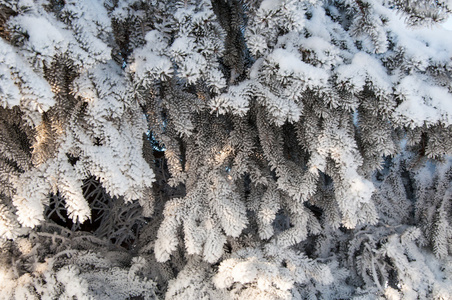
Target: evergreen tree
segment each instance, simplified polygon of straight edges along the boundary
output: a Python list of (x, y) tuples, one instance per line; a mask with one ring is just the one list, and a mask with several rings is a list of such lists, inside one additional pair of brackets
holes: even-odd
[(0, 299), (452, 299), (452, 36), (439, 25), (452, 11), (451, 0), (123, 0), (0, 0)]

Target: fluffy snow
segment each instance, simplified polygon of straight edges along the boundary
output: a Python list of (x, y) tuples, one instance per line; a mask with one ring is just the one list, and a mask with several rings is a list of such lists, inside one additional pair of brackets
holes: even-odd
[(211, 101), (210, 106), (212, 110), (220, 114), (224, 114), (230, 111), (237, 115), (244, 116), (248, 112), (249, 106), (249, 96), (246, 94), (249, 93), (251, 89), (251, 83), (248, 81), (242, 81), (239, 85), (235, 86), (230, 86), (228, 92), (218, 96)]
[(325, 14), (324, 10), (320, 7), (312, 7), (310, 11), (312, 15), (312, 17), (308, 20), (306, 20), (306, 29), (313, 35), (311, 36), (316, 36), (321, 38), (327, 41), (331, 41), (331, 37), (328, 28), (325, 24), (331, 24)]
[(157, 55), (153, 52), (137, 51), (136, 55), (136, 59), (134, 63), (130, 65), (130, 69), (135, 72), (138, 77), (145, 79), (148, 75), (152, 76), (156, 76), (157, 73), (159, 77), (163, 78), (172, 74), (172, 64), (170, 60), (166, 57)]
[(448, 30), (452, 30), (452, 17), (449, 17), (449, 18), (446, 22), (442, 24), (443, 28), (447, 29)]
[(263, 58), (260, 58), (256, 60), (250, 69), (249, 74), (250, 79), (255, 80), (253, 79), (257, 79), (259, 74), (259, 70), (261, 67), (264, 60)]
[[(103, 0), (89, 0), (82, 8), (85, 20), (91, 20), (90, 24), (94, 25), (99, 28), (100, 27), (103, 29), (110, 29), (111, 23), (105, 4)], [(81, 1), (73, 1), (76, 3)], [(95, 33), (95, 31), (92, 32)], [(76, 6), (79, 7), (81, 6)]]
[(392, 92), (392, 82), (381, 62), (374, 58), (364, 52), (358, 52), (353, 58), (351, 64), (341, 66), (337, 68), (338, 81), (349, 84), (356, 92), (362, 90), (367, 81), (371, 82), (373, 86), (379, 90), (387, 91), (388, 93)]
[[(39, 112), (46, 111), (55, 103), (50, 86), (46, 80), (35, 73), (24, 59), (17, 54), (14, 48), (0, 39), (0, 63), (3, 67), (0, 70), (0, 75), (2, 78), (0, 81), (0, 87), (3, 93), (9, 93), (13, 97), (7, 99), (8, 105), (11, 106), (18, 105), (19, 101), (24, 101), (31, 109), (41, 111)], [(19, 82), (20, 79), (22, 93), (19, 100), (17, 92), (18, 85), (14, 85)], [(17, 72), (18, 79), (12, 77), (13, 72)]]
[(452, 34), (447, 30), (440, 26), (436, 26), (428, 28), (424, 27), (407, 27), (404, 20), (388, 9), (387, 14), (392, 15), (391, 20), (388, 26), (392, 32), (392, 39), (396, 42), (398, 46), (403, 48), (406, 55), (420, 62), (425, 61), (432, 61), (440, 63), (450, 63), (452, 52)]
[(147, 46), (151, 47), (152, 50), (159, 53), (164, 51), (167, 50), (168, 45), (162, 33), (156, 30), (152, 30), (147, 33), (145, 37), (146, 43), (147, 41)]
[(427, 82), (416, 76), (408, 76), (403, 79), (397, 87), (397, 92), (401, 95), (404, 100), (397, 108), (395, 112), (396, 115), (404, 120), (411, 122), (411, 126), (421, 126), (425, 123), (428, 124), (432, 124), (440, 122), (448, 126), (452, 124), (452, 96), (446, 88), (431, 85)]
[(284, 76), (290, 75), (294, 75), (305, 81), (308, 86), (322, 86), (326, 84), (330, 75), (323, 69), (317, 68), (311, 65), (305, 63), (299, 58), (297, 54), (291, 52), (284, 49), (276, 49), (268, 56), (268, 60), (273, 61), (279, 65), (279, 73)]
[(6, 66), (2, 65), (0, 67), (0, 105), (11, 107), (21, 104), (20, 103), (21, 96), (19, 88), (15, 85), (13, 80), (10, 77), (10, 70)]
[(271, 10), (275, 10), (280, 6), (281, 2), (280, 0), (264, 0), (261, 4), (260, 8), (261, 10), (265, 10), (269, 11)]
[(320, 61), (321, 63), (326, 65), (327, 67), (331, 67), (340, 63), (340, 59), (338, 55), (339, 51), (334, 45), (327, 41), (319, 37), (314, 36), (300, 41), (300, 45), (307, 49), (314, 51), (316, 55), (316, 59)]
[(371, 197), (375, 189), (373, 183), (367, 179), (363, 178), (357, 174), (356, 170), (348, 169), (346, 174), (347, 174), (350, 186), (349, 193), (350, 191), (351, 196), (358, 198), (362, 202), (366, 203), (370, 202)]
[(65, 40), (64, 35), (59, 29), (54, 26), (46, 19), (41, 17), (37, 17), (28, 15), (23, 15), (15, 18), (16, 22), (20, 23), (21, 27), (28, 33), (29, 37), (28, 42), (29, 46), (37, 52), (41, 53), (41, 55), (52, 56), (55, 54), (56, 50), (55, 48), (67, 48), (67, 43)]
[(176, 53), (184, 53), (182, 54), (190, 53), (190, 50), (193, 49), (195, 43), (194, 39), (187, 36), (182, 36), (177, 38), (176, 38), (171, 46), (171, 52)]

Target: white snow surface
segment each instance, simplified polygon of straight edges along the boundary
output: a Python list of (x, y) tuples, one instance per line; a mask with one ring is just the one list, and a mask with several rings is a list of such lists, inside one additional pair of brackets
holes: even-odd
[(260, 9), (263, 10), (269, 11), (271, 10), (275, 10), (280, 6), (281, 2), (280, 0), (264, 0), (261, 4)]
[(418, 76), (408, 76), (403, 79), (397, 87), (397, 92), (401, 94), (404, 99), (403, 103), (398, 106), (395, 112), (396, 115), (409, 122), (412, 127), (417, 126), (422, 126), (424, 122), (428, 125), (438, 123), (442, 123), (447, 126), (452, 125), (452, 95), (446, 88), (432, 85)]
[(293, 75), (298, 77), (304, 80), (309, 87), (313, 87), (326, 85), (328, 80), (329, 76), (328, 72), (323, 69), (315, 67), (306, 63), (302, 61), (296, 53), (282, 49), (277, 49), (267, 56), (268, 60), (276, 62), (279, 66), (279, 73), (284, 76), (289, 75)]
[(31, 49), (44, 55), (49, 56), (53, 56), (56, 52), (56, 48), (60, 48), (67, 49), (67, 41), (65, 41), (64, 35), (59, 28), (57, 28), (46, 19), (41, 17), (37, 17), (30, 15), (23, 15), (15, 18), (16, 22), (20, 23), (21, 27), (27, 32), (29, 36), (28, 43)]
[[(6, 103), (0, 102), (0, 104), (9, 106), (10, 107), (21, 104), (21, 100), (34, 110), (42, 111), (46, 111), (55, 104), (50, 86), (46, 80), (35, 73), (24, 59), (16, 53), (16, 49), (2, 40), (0, 38), (0, 65), (2, 66), (0, 69), (0, 75), (2, 79), (0, 82), (0, 89), (6, 96)], [(22, 90), (19, 94), (19, 81), (12, 75), (14, 74), (10, 71), (17, 72)]]
[(337, 68), (337, 75), (339, 81), (349, 84), (355, 92), (362, 90), (367, 81), (372, 83), (373, 86), (380, 90), (387, 91), (388, 93), (392, 92), (392, 88), (393, 84), (381, 62), (368, 54), (364, 52), (357, 52), (353, 58), (351, 64), (343, 65)]

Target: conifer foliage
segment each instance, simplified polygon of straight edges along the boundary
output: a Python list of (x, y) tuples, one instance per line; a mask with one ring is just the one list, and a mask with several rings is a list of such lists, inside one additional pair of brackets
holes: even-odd
[(0, 299), (452, 299), (452, 35), (438, 25), (450, 16), (451, 0), (123, 0), (0, 0)]

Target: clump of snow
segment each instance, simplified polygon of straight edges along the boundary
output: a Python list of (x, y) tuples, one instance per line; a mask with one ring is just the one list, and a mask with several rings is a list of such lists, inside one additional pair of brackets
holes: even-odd
[(352, 197), (359, 199), (363, 203), (368, 203), (371, 201), (371, 197), (375, 189), (375, 188), (372, 182), (362, 177), (353, 169), (347, 169), (346, 174), (348, 178), (347, 179), (350, 185), (349, 191)]
[[(18, 55), (13, 47), (0, 39), (0, 63), (3, 67), (0, 70), (0, 87), (4, 93), (9, 97), (6, 100), (8, 106), (13, 106), (21, 103), (32, 110), (36, 110), (40, 112), (46, 111), (55, 104), (50, 86), (46, 80), (35, 73), (24, 59)], [(12, 98), (9, 98), (10, 94)]]
[(336, 70), (338, 81), (347, 85), (355, 92), (360, 92), (367, 83), (371, 83), (374, 89), (387, 92), (388, 93), (392, 92), (392, 88), (393, 84), (391, 78), (379, 60), (376, 59), (364, 52), (357, 52), (353, 58), (350, 64), (340, 66)]
[(323, 64), (328, 68), (340, 64), (341, 60), (339, 56), (339, 51), (336, 46), (327, 41), (322, 38), (313, 36), (306, 39), (302, 39), (299, 44), (304, 48), (310, 50), (314, 52), (316, 56), (316, 60)]
[(275, 49), (267, 58), (268, 60), (273, 62), (279, 65), (279, 74), (283, 76), (288, 76), (292, 75), (304, 81), (308, 87), (315, 87), (322, 86), (326, 85), (329, 77), (329, 74), (323, 69), (312, 66), (303, 62), (296, 53), (282, 49)]
[(263, 10), (269, 11), (271, 10), (275, 10), (280, 6), (281, 2), (280, 0), (264, 0), (261, 4), (260, 9)]
[(255, 80), (253, 79), (257, 79), (259, 74), (259, 70), (261, 67), (264, 60), (263, 58), (260, 58), (256, 60), (250, 69), (249, 74), (250, 79)]
[(154, 52), (160, 53), (164, 51), (167, 51), (168, 44), (164, 37), (162, 33), (156, 30), (151, 30), (146, 34), (145, 39), (147, 43), (147, 46), (151, 48)]
[(331, 37), (328, 28), (328, 27), (324, 25), (330, 23), (325, 14), (325, 10), (320, 7), (313, 7), (309, 10), (312, 16), (309, 20), (306, 20), (306, 26), (305, 24), (306, 29), (310, 32), (312, 36), (316, 36), (321, 38), (329, 42), (331, 41)]
[(302, 114), (302, 110), (303, 106), (302, 103), (296, 103), (288, 98), (275, 95), (267, 88), (261, 85), (257, 85), (255, 90), (259, 91), (260, 96), (257, 97), (264, 105), (268, 111), (272, 118), (272, 122), (278, 126), (282, 126), (286, 121), (293, 122), (297, 122)]
[(0, 67), (0, 105), (11, 107), (15, 106), (20, 104), (20, 97), (21, 99), (20, 91), (16, 85), (15, 85), (13, 80), (10, 75), (10, 70), (6, 66), (2, 65)]
[(193, 49), (195, 42), (196, 41), (192, 38), (187, 36), (183, 36), (176, 38), (171, 46), (170, 50), (173, 54), (174, 55), (177, 53), (181, 53), (186, 54), (190, 53), (190, 50)]
[(220, 114), (224, 114), (231, 111), (235, 114), (243, 116), (248, 112), (249, 106), (249, 94), (251, 90), (251, 81), (242, 81), (239, 85), (235, 86), (230, 86), (228, 92), (220, 95), (211, 100), (209, 104), (212, 110)]
[(57, 48), (67, 49), (67, 41), (65, 40), (65, 36), (61, 31), (61, 29), (57, 28), (46, 19), (41, 17), (37, 17), (29, 15), (22, 15), (15, 18), (15, 22), (19, 23), (22, 28), (28, 33), (29, 38), (27, 42), (30, 48), (37, 52), (41, 53), (41, 55), (52, 56), (56, 53)]
[(392, 17), (388, 25), (391, 33), (390, 36), (394, 43), (404, 51), (405, 55), (420, 63), (425, 62), (440, 64), (440, 63), (445, 64), (449, 63), (452, 56), (452, 36), (449, 31), (438, 26), (432, 28), (416, 27), (407, 27), (403, 20), (391, 10), (387, 10), (387, 14)]
[(430, 125), (441, 122), (446, 126), (452, 125), (452, 95), (446, 88), (432, 85), (418, 76), (412, 75), (404, 78), (396, 88), (397, 92), (404, 101), (395, 109), (395, 116), (405, 121), (408, 121), (411, 127), (419, 126), (423, 126), (425, 121), (426, 125)]

